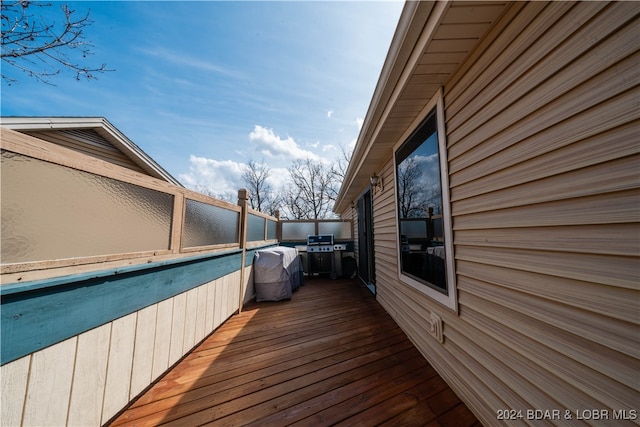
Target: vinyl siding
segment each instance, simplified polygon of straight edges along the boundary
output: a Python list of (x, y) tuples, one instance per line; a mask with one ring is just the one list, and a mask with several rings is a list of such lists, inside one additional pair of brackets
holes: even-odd
[(358, 240), (359, 242), (358, 229), (358, 219), (357, 208), (355, 208), (355, 201), (354, 203), (354, 207), (350, 207), (347, 211), (342, 213), (339, 217), (343, 220), (351, 220), (352, 226), (353, 250), (353, 256), (357, 263), (358, 258), (359, 254), (359, 247)]
[(35, 131), (23, 132), (29, 135), (73, 150), (141, 173), (147, 173), (125, 155), (121, 151), (106, 140), (97, 132), (91, 129), (70, 129), (68, 130), (40, 131)]
[[(396, 213), (394, 171), (393, 162), (386, 164), (380, 174), (384, 183), (384, 191), (373, 194), (373, 216), (376, 274), (377, 283), (383, 282), (384, 283), (388, 280), (397, 280), (398, 274), (397, 236), (396, 231), (397, 226)], [(380, 292), (380, 288), (376, 288), (376, 292)]]
[[(640, 78), (638, 32), (640, 5), (632, 3), (571, 3), (516, 3), (489, 35), (444, 88), (449, 173), (459, 314), (455, 313), (398, 280), (396, 215), (392, 158), (383, 166), (384, 192), (374, 194), (377, 298), (452, 387), (486, 425), (495, 425), (498, 409), (580, 410), (585, 409), (636, 410), (640, 397), (639, 270), (640, 164), (638, 85)], [(442, 345), (428, 334), (430, 313), (442, 316), (445, 340)], [(521, 424), (537, 424), (534, 420), (522, 419)]]

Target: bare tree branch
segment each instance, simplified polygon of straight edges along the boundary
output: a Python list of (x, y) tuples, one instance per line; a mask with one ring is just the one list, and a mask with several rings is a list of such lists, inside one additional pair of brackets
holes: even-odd
[[(32, 13), (35, 8), (51, 7), (52, 3), (43, 3), (27, 1), (1, 1), (1, 14), (0, 18), (2, 27), (0, 57), (4, 65), (24, 73), (42, 82), (50, 84), (50, 78), (61, 73), (62, 70), (69, 70), (75, 73), (75, 79), (80, 80), (82, 76), (88, 80), (96, 79), (95, 74), (110, 71), (104, 63), (99, 66), (81, 65), (92, 52), (93, 44), (85, 40), (85, 29), (94, 22), (89, 18), (90, 11), (77, 17), (76, 11), (71, 9), (66, 4), (60, 5), (62, 20), (48, 23), (43, 22), (43, 18)], [(0, 77), (9, 84), (17, 83), (18, 79), (3, 70)]]
[(279, 198), (270, 185), (267, 180), (271, 174), (271, 170), (265, 162), (259, 163), (252, 160), (244, 168), (242, 178), (249, 192), (249, 202), (252, 209), (274, 216), (279, 207)]
[(285, 207), (293, 217), (293, 219), (323, 219), (332, 216), (331, 210), (333, 206), (333, 202), (332, 195), (335, 191), (336, 181), (334, 177), (334, 172), (330, 167), (329, 169), (321, 163), (306, 159), (306, 160), (295, 160), (289, 169), (289, 173), (291, 180), (291, 185), (285, 192)]
[(421, 167), (414, 156), (404, 160), (397, 168), (398, 192), (398, 198), (400, 205), (400, 214), (401, 218), (405, 218), (422, 217), (427, 206), (427, 202), (425, 190), (421, 185), (420, 179), (422, 175)]

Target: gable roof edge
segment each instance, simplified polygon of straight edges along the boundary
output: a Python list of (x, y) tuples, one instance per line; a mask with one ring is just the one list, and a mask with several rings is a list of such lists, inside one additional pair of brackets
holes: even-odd
[(101, 135), (110, 143), (119, 150), (128, 158), (148, 174), (156, 178), (161, 179), (178, 186), (184, 187), (181, 183), (113, 125), (104, 117), (8, 117), (0, 117), (0, 125), (17, 131), (34, 130), (81, 129), (92, 129), (99, 130)]
[[(338, 213), (344, 211), (350, 201), (346, 199), (348, 189), (354, 184), (362, 168), (375, 139), (375, 135), (384, 121), (385, 113), (390, 100), (398, 96), (401, 89), (397, 85), (408, 77), (407, 73), (419, 59), (420, 55), (415, 54), (415, 47), (421, 40), (430, 39), (431, 34), (436, 30), (442, 16), (449, 6), (450, 1), (407, 1), (404, 6), (377, 84), (343, 181), (334, 205), (334, 212)], [(374, 165), (369, 167), (378, 167)], [(360, 180), (364, 182), (361, 176)]]

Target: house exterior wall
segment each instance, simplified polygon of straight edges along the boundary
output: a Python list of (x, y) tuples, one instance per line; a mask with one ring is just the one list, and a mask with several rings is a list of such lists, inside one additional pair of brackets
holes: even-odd
[(240, 270), (147, 307), (4, 365), (0, 368), (2, 380), (2, 425), (10, 426), (27, 425), (73, 425), (84, 426), (104, 424), (192, 348), (238, 310)]
[[(536, 424), (534, 410), (560, 410), (561, 417), (549, 422), (562, 425), (566, 409), (576, 422), (582, 411), (605, 410), (608, 417), (627, 415), (637, 419), (640, 383), (638, 219), (640, 214), (638, 85), (640, 57), (637, 44), (638, 8), (629, 3), (591, 3), (519, 4), (516, 12), (498, 26), (443, 87), (458, 305), (457, 313), (402, 282), (398, 275), (398, 242), (393, 158), (383, 165), (384, 190), (373, 195), (377, 298), (441, 375), (486, 425), (496, 425), (506, 409), (520, 410), (522, 424)], [(432, 312), (443, 318), (443, 344), (428, 333)], [(613, 425), (635, 422), (618, 420)]]
[(358, 219), (357, 210), (355, 207), (351, 207), (341, 215), (341, 220), (347, 220), (351, 221), (351, 233), (353, 244), (353, 256), (356, 261), (359, 255), (358, 234)]
[(102, 137), (95, 131), (91, 129), (78, 129), (76, 130), (59, 130), (37, 131), (25, 131), (24, 133), (35, 137), (73, 150), (144, 174), (144, 170), (137, 165), (114, 146)]

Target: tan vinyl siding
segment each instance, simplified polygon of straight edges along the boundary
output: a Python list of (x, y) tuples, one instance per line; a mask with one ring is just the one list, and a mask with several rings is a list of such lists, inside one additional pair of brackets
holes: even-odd
[[(384, 191), (373, 194), (378, 299), (440, 373), (486, 425), (495, 425), (498, 409), (569, 409), (637, 410), (640, 399), (640, 318), (638, 284), (640, 273), (640, 175), (639, 113), (638, 109), (640, 70), (638, 35), (640, 4), (631, 2), (609, 3), (515, 3), (456, 75), (444, 86), (444, 94), (459, 315), (398, 280), (396, 224), (392, 158), (383, 167)], [(442, 345), (427, 333), (432, 311), (443, 318), (445, 341)], [(523, 419), (522, 424), (537, 424), (534, 420)]]
[(384, 184), (383, 192), (377, 191), (372, 194), (373, 198), (373, 223), (374, 231), (376, 279), (385, 283), (389, 280), (397, 279), (398, 263), (396, 224), (397, 226), (396, 213), (394, 171), (393, 163), (389, 162), (380, 173)]
[(70, 129), (68, 130), (40, 131), (29, 131), (24, 133), (35, 137), (82, 153), (141, 173), (147, 173), (137, 165), (114, 146), (106, 140), (97, 132), (91, 129)]
[(359, 247), (358, 244), (359, 239), (358, 232), (358, 218), (357, 209), (354, 201), (354, 205), (349, 207), (349, 209), (341, 213), (340, 218), (342, 220), (351, 220), (352, 228), (351, 230), (353, 243), (353, 256), (355, 260), (358, 260)]

